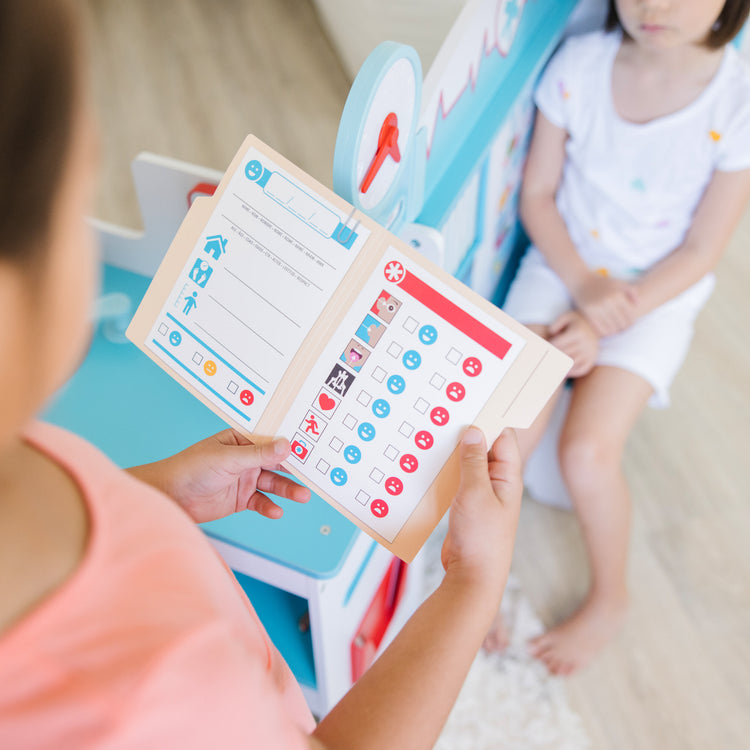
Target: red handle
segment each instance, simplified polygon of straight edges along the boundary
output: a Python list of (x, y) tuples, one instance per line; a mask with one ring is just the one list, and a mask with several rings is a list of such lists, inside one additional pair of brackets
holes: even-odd
[(390, 565), (369, 606), (351, 643), (352, 683), (361, 677), (374, 660), (377, 650), (392, 619), (404, 590), (407, 564), (395, 557)]
[(400, 162), (400, 151), (398, 145), (398, 137), (399, 133), (397, 115), (391, 111), (386, 117), (382, 124), (378, 139), (378, 146), (374, 157), (362, 182), (360, 189), (362, 193), (366, 193), (388, 154), (397, 162)]
[(213, 195), (218, 186), (213, 183), (202, 182), (197, 184), (188, 192), (187, 196), (188, 208), (190, 208), (195, 198), (202, 195), (209, 196)]

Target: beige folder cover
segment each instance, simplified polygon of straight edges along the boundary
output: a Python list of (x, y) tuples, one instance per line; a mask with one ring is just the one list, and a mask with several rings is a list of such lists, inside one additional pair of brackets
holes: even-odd
[(458, 439), (468, 423), (480, 426), (490, 444), (506, 426), (527, 428), (567, 374), (571, 360), (351, 206), (254, 137), (248, 135), (212, 198), (198, 198), (187, 214), (128, 329), (127, 336), (167, 372), (237, 430), (258, 443), (284, 433), (296, 450), (283, 467), (400, 558), (410, 562), (448, 508), (459, 484)]

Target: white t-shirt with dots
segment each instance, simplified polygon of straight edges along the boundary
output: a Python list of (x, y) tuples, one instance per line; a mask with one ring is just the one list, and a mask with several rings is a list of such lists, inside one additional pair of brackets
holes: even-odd
[(567, 131), (566, 161), (556, 201), (576, 248), (590, 267), (604, 267), (614, 275), (627, 277), (640, 274), (681, 244), (689, 227), (695, 209), (714, 171), (731, 171), (750, 168), (750, 68), (732, 47), (726, 47), (718, 72), (701, 94), (683, 109), (643, 124), (627, 122), (616, 113), (611, 94), (612, 66), (622, 39), (620, 31), (608, 33), (596, 32), (568, 39), (554, 56), (542, 76), (534, 98), (539, 109), (551, 123)]

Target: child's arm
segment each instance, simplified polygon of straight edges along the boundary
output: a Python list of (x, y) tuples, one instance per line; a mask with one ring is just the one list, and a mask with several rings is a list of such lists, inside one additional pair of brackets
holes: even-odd
[(556, 204), (556, 194), (562, 177), (565, 158), (566, 131), (552, 124), (542, 113), (538, 111), (525, 169), (520, 198), (520, 216), (528, 236), (569, 290), (577, 306), (591, 322), (599, 337), (609, 335), (630, 326), (635, 318), (634, 311), (635, 295), (632, 286), (620, 280), (605, 277), (588, 268), (579, 255)]
[(498, 608), (509, 570), (522, 490), (520, 454), (513, 432), (505, 432), (493, 446), (488, 459), (482, 434), (475, 429), (468, 431), (482, 442), (469, 444), (464, 440), (461, 445), (461, 486), (450, 510), (450, 524), (442, 555), (446, 575), (438, 590), (419, 608), (386, 650), (319, 725), (313, 735), (312, 747), (329, 749), (419, 750), (433, 747)]
[[(510, 567), (522, 491), (521, 462), (514, 431), (504, 431), (489, 453), (480, 430), (469, 429), (461, 443), (461, 484), (450, 511), (449, 529), (441, 556), (447, 574), (437, 591), (423, 603), (383, 654), (318, 727), (310, 741), (311, 748), (387, 748), (411, 750), (433, 748), (472, 663), (497, 612)], [(289, 455), (289, 442), (283, 439), (264, 446), (232, 443), (238, 434), (229, 429), (163, 461), (129, 470), (132, 474), (177, 497), (184, 506), (191, 491), (198, 494), (187, 507), (194, 518), (217, 517), (213, 495), (217, 485), (226, 486), (228, 476), (249, 473), (252, 480), (242, 493), (232, 492), (232, 498), (254, 497), (258, 487), (294, 498), (302, 489), (287, 479), (282, 487), (264, 484), (275, 481), (267, 468)], [(206, 478), (208, 490), (201, 485), (201, 477)], [(255, 479), (256, 473), (267, 479)]]
[(183, 451), (160, 461), (127, 469), (128, 473), (154, 487), (175, 500), (197, 523), (215, 520), (242, 510), (253, 510), (270, 519), (279, 519), (284, 512), (266, 493), (271, 493), (298, 502), (308, 502), (311, 490), (278, 473), (281, 469), (279, 464), (290, 455), (290, 442), (283, 437), (262, 445), (254, 445), (236, 430), (229, 429), (194, 444)]
[(750, 200), (750, 169), (733, 172), (715, 171), (694, 213), (692, 223), (682, 244), (661, 261), (653, 266), (636, 284), (638, 291), (636, 315), (642, 316), (684, 291), (698, 281), (716, 266)]

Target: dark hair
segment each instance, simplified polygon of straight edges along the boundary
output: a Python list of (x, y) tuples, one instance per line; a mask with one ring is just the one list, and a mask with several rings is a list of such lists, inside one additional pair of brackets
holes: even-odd
[(25, 261), (33, 259), (48, 237), (54, 201), (64, 170), (72, 136), (79, 76), (77, 18), (69, 0), (3, 0), (0, 4), (0, 260)]
[[(705, 46), (711, 49), (719, 49), (732, 41), (742, 28), (750, 13), (750, 0), (726, 0), (722, 9), (705, 41)], [(615, 0), (609, 0), (609, 8), (605, 28), (610, 31), (622, 25), (616, 7)]]

